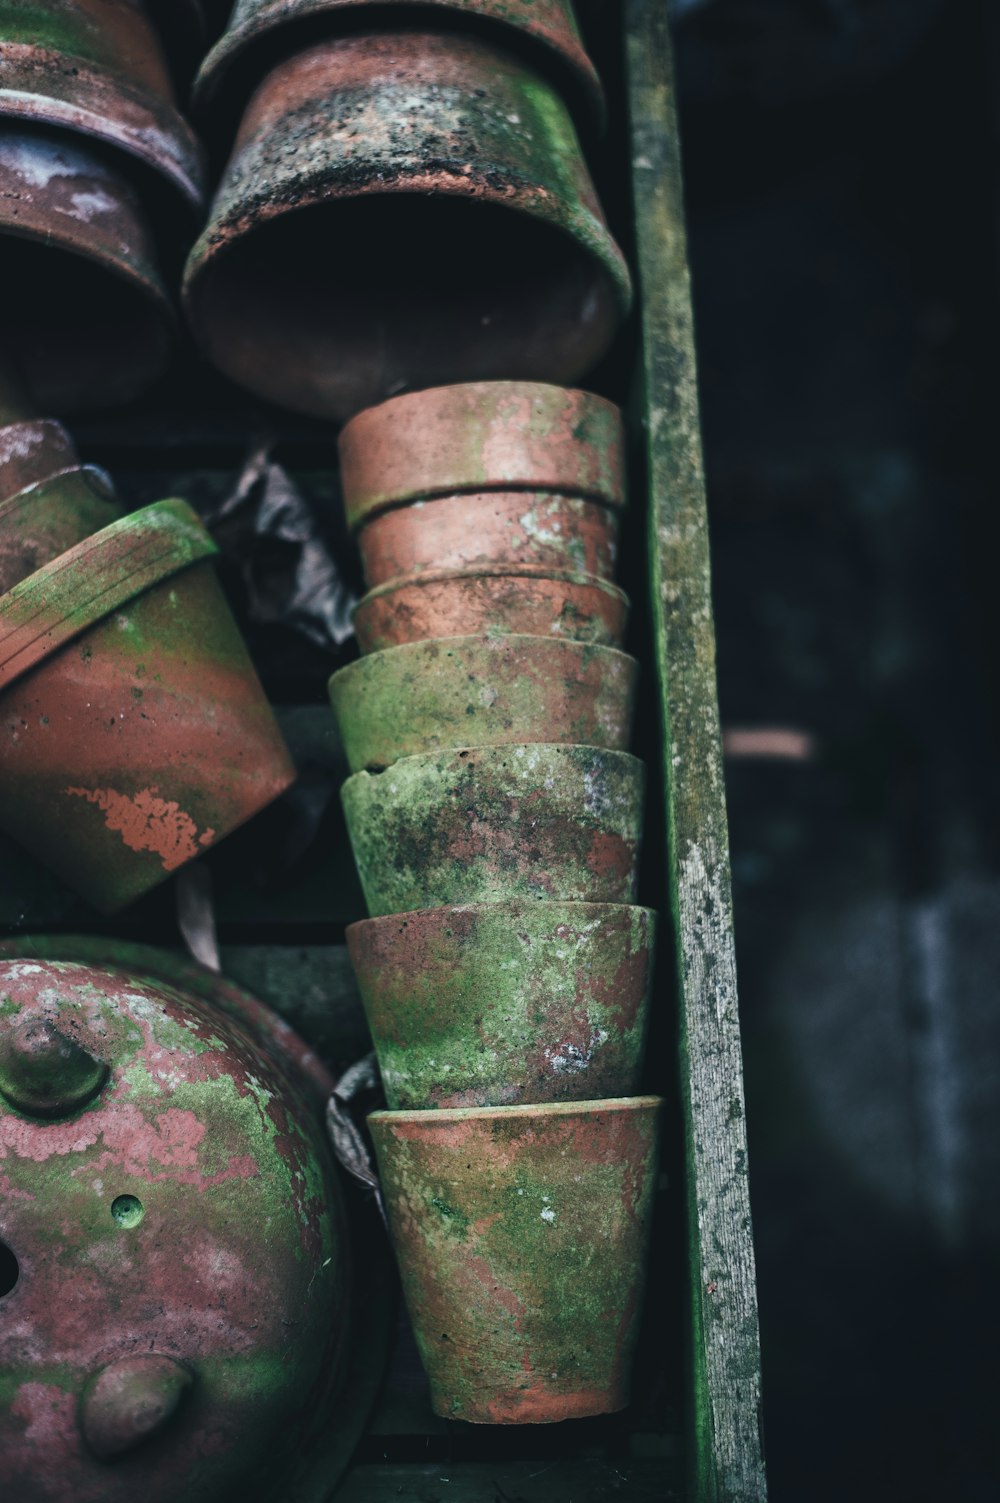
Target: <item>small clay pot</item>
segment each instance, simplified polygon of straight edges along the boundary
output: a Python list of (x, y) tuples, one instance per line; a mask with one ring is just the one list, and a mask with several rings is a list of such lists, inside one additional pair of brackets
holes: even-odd
[[(76, 466), (29, 486), (16, 495), (0, 503), (0, 594), (6, 593), (17, 583), (79, 542), (109, 525), (121, 516), (121, 509), (115, 500), (106, 476), (98, 469)], [(5, 431), (0, 428), (0, 446)], [(0, 468), (0, 489), (4, 472)]]
[(624, 905), (531, 902), (455, 906), (364, 920), (347, 928), (348, 946), (375, 1045), (388, 1105), (394, 1109), (465, 1108), (632, 1095), (639, 1086), (652, 968), (656, 916), (648, 909)]
[(596, 501), (617, 509), (625, 504), (624, 431), (621, 412), (614, 404), (590, 393), (537, 381), (474, 381), (404, 394), (359, 413), (343, 429), (338, 443), (345, 510), (349, 526), (355, 530), (387, 507), (414, 500), (488, 491), (544, 491)]
[(640, 1323), (651, 1215), (657, 1176), (659, 1097), (638, 1097), (605, 1101), (426, 1112), (377, 1112), (369, 1116), (391, 1233), (418, 1346), (429, 1379), (434, 1413), (475, 1423), (545, 1423), (620, 1410), (629, 1400), (630, 1368)]
[(467, 902), (501, 902), (524, 899), (633, 903), (643, 820), (644, 765), (625, 752), (536, 743), (504, 747), (476, 748), (406, 757), (378, 775), (363, 771), (347, 779), (341, 793), (360, 881), (372, 916)]
[(638, 665), (635, 659), (610, 648), (531, 636), (457, 637), (419, 642), (375, 653), (340, 670), (329, 680), (330, 697), (350, 771), (379, 770), (407, 756), (471, 744), (481, 748), (540, 740), (626, 750), (630, 740)]
[(456, 378), (574, 381), (609, 348), (632, 299), (629, 272), (603, 217), (570, 117), (558, 93), (520, 57), (465, 32), (399, 29), (338, 37), (278, 62), (248, 106), (205, 229), (186, 265), (184, 297), (191, 324), (208, 357), (237, 383), (278, 404), (328, 419), (343, 420), (401, 387), (423, 387)]
[(25, 490), (77, 466), (79, 462), (75, 447), (67, 430), (55, 420), (31, 418), (9, 423), (0, 428), (0, 502), (5, 503)]
[(368, 585), (372, 588), (395, 579), (445, 571), (497, 568), (596, 575), (605, 580), (613, 580), (617, 547), (618, 517), (614, 511), (593, 502), (545, 492), (482, 492), (413, 502), (381, 512), (359, 530), (357, 541)]
[(628, 619), (629, 598), (616, 586), (591, 575), (510, 570), (505, 572), (461, 571), (421, 575), (387, 583), (369, 592), (356, 606), (352, 618), (361, 651), (370, 654), (407, 643), (488, 632), (554, 638), (611, 646), (622, 643)]
[(0, 825), (104, 912), (116, 911), (209, 848), (280, 794), (295, 779), (293, 767), (209, 561), (216, 548), (198, 518), (182, 501), (147, 506), (80, 543), (0, 597)]

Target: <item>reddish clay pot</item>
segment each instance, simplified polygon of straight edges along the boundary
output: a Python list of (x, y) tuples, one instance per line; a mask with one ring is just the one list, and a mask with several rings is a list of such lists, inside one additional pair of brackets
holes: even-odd
[[(195, 86), (195, 104), (200, 110), (211, 109), (214, 117), (232, 116), (274, 61), (276, 45), (286, 54), (356, 21), (360, 8), (373, 5), (384, 11), (384, 0), (236, 0), (226, 31), (204, 61)], [(454, 30), (457, 26), (476, 27), (485, 35), (493, 34), (499, 43), (524, 44), (534, 52), (540, 69), (553, 73), (555, 83), (577, 103), (586, 121), (604, 123), (604, 96), (594, 65), (584, 51), (570, 0), (395, 0), (397, 23), (406, 26), (406, 10), (398, 7), (415, 3), (420, 5), (420, 21), (435, 14), (441, 30)]]
[(378, 775), (363, 771), (347, 779), (341, 794), (359, 877), (372, 916), (467, 902), (502, 902), (527, 898), (592, 902), (633, 903), (643, 820), (644, 768), (640, 761), (624, 752), (537, 743), (507, 747), (476, 748), (406, 757)]
[(402, 395), (361, 412), (344, 427), (338, 444), (347, 524), (356, 529), (389, 506), (420, 499), (486, 491), (545, 491), (587, 499), (620, 509), (625, 503), (624, 430), (619, 408), (591, 393), (541, 382), (505, 380), (461, 383)]
[(454, 906), (366, 920), (348, 927), (347, 942), (375, 1045), (388, 1105), (394, 1109), (465, 1108), (632, 1095), (639, 1086), (652, 972), (655, 915), (647, 909), (621, 905), (529, 902)]
[[(166, 981), (130, 946), (120, 946), (121, 963), (19, 958), (0, 961), (0, 1152), (5, 1162), (0, 1234), (6, 1280), (0, 1287), (0, 1366), (5, 1378), (0, 1411), (0, 1494), (9, 1503), (62, 1499), (83, 1503), (125, 1503), (139, 1494), (147, 1503), (215, 1503), (223, 1497), (324, 1498), (334, 1478), (309, 1476), (331, 1428), (350, 1423), (336, 1399), (349, 1359), (352, 1294), (349, 1230), (322, 1125), (322, 1096), (333, 1084), (288, 1027), (222, 979), (173, 962)], [(42, 945), (72, 955), (77, 941), (49, 938)]]
[(401, 387), (502, 376), (570, 382), (596, 362), (609, 346), (631, 301), (630, 274), (606, 226), (569, 115), (551, 87), (519, 59), (470, 35), (407, 30), (354, 35), (323, 43), (278, 64), (261, 85), (247, 109), (206, 228), (186, 265), (185, 300), (191, 323), (209, 358), (240, 384), (279, 404), (326, 418), (344, 419)]
[[(170, 299), (157, 267), (157, 254), (146, 216), (121, 166), (86, 140), (53, 130), (27, 129), (0, 121), (0, 220), (5, 276), (19, 294), (9, 299), (4, 314), (4, 360), (16, 362), (29, 405), (20, 414), (0, 414), (6, 420), (35, 418), (39, 410), (65, 412), (115, 405), (130, 399), (164, 372), (175, 332)], [(39, 479), (76, 462), (71, 455), (32, 478)]]
[(487, 632), (562, 639), (599, 645), (614, 645), (623, 642), (629, 610), (628, 596), (615, 586), (594, 576), (511, 570), (504, 572), (462, 571), (423, 575), (390, 582), (366, 594), (355, 608), (351, 619), (362, 653), (376, 653), (391, 647), (433, 639), (473, 635)]
[(595, 503), (553, 493), (482, 492), (414, 502), (381, 512), (359, 530), (357, 541), (369, 588), (405, 577), (447, 571), (492, 568), (587, 574), (612, 581), (617, 548), (618, 517), (613, 511)]
[[(109, 525), (122, 515), (103, 472), (79, 465), (30, 486), (0, 504), (0, 595), (87, 537)], [(4, 474), (0, 469), (0, 489)], [(0, 430), (0, 445), (5, 430)]]
[(0, 426), (0, 502), (6, 503), (25, 490), (77, 466), (79, 462), (75, 447), (67, 430), (57, 421), (33, 418)]
[(217, 550), (202, 525), (184, 502), (171, 501), (145, 508), (92, 536), (14, 587), (0, 601), (0, 824), (97, 906), (108, 913), (121, 908), (221, 839), (281, 793), (294, 779), (293, 767), (208, 559)]
[(120, 152), (150, 181), (169, 184), (195, 211), (200, 208), (204, 186), (200, 149), (192, 131), (176, 109), (171, 83), (159, 38), (142, 5), (120, 0), (45, 0), (45, 5), (26, 4), (21, 0), (0, 0), (0, 117), (87, 135)]
[(407, 756), (471, 744), (481, 748), (542, 740), (625, 750), (630, 742), (638, 663), (615, 649), (530, 636), (501, 637), (458, 637), (414, 643), (361, 658), (333, 675), (329, 683), (331, 701), (350, 771), (379, 770)]
[(431, 1112), (376, 1112), (369, 1117), (391, 1232), (409, 1310), (437, 1415), (479, 1423), (545, 1423), (616, 1411), (628, 1403), (631, 1363), (640, 1323), (648, 1241), (658, 1162), (657, 1131), (661, 1101), (654, 1096), (629, 1099)]

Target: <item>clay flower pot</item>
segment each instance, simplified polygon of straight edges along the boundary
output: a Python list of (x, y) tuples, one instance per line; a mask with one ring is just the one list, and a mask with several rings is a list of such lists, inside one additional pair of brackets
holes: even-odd
[(486, 491), (413, 502), (382, 512), (360, 529), (357, 539), (368, 587), (376, 587), (400, 578), (455, 570), (500, 569), (593, 575), (608, 581), (613, 579), (617, 545), (618, 517), (614, 511), (593, 502), (559, 494)]
[(613, 649), (529, 636), (459, 637), (408, 644), (358, 660), (332, 675), (328, 690), (351, 772), (382, 769), (404, 757), (463, 745), (496, 746), (543, 740), (624, 750), (629, 744), (638, 667), (634, 659)]
[(213, 845), (281, 793), (295, 777), (293, 768), (210, 563), (215, 546), (194, 513), (183, 502), (167, 500), (125, 517), (58, 557), (0, 598), (0, 825), (101, 909), (114, 912)]
[(644, 767), (634, 756), (618, 751), (535, 743), (505, 747), (476, 748), (407, 757), (378, 775), (363, 771), (347, 779), (341, 793), (360, 881), (372, 916), (467, 902), (501, 902), (526, 898), (631, 904), (635, 900), (636, 872), (643, 821)]
[(462, 1108), (626, 1096), (638, 1089), (645, 1037), (656, 918), (648, 909), (623, 905), (529, 902), (454, 906), (364, 920), (347, 928), (348, 947), (375, 1044), (388, 1105), (394, 1109)]
[[(23, 385), (33, 400), (32, 416), (40, 410), (65, 412), (122, 404), (151, 383), (166, 367), (174, 336), (174, 319), (146, 215), (118, 159), (109, 158), (85, 138), (53, 130), (27, 129), (0, 119), (0, 231), (6, 276), (19, 293), (5, 304), (3, 358), (18, 365)], [(3, 100), (4, 48), (0, 48), (0, 107)], [(38, 480), (62, 466), (54, 463)]]
[[(78, 466), (57, 473), (28, 487), (0, 503), (0, 594), (6, 593), (16, 584), (84, 539), (108, 526), (122, 515), (104, 473), (91, 467)], [(0, 429), (0, 447), (7, 430)], [(2, 490), (3, 471), (0, 467), (0, 486)]]
[(209, 358), (238, 383), (281, 406), (341, 420), (401, 387), (497, 375), (571, 382), (607, 350), (631, 301), (631, 284), (623, 257), (608, 232), (566, 108), (547, 83), (520, 59), (471, 35), (405, 30), (348, 36), (323, 43), (276, 65), (249, 104), (204, 233), (192, 251), (185, 274), (185, 301), (191, 323)]
[(123, 153), (147, 178), (169, 184), (195, 211), (202, 205), (203, 175), (200, 149), (192, 131), (175, 107), (171, 82), (157, 32), (142, 5), (118, 0), (45, 0), (45, 4), (24, 4), (22, 0), (0, 0), (0, 117), (43, 126), (58, 127), (91, 137)]
[(631, 1363), (641, 1315), (646, 1255), (656, 1177), (659, 1097), (429, 1112), (376, 1112), (369, 1117), (394, 1246), (416, 1339), (430, 1381), (432, 1407), (438, 1415), (480, 1423), (543, 1423), (616, 1411), (628, 1402)]
[(618, 509), (625, 504), (624, 431), (620, 409), (600, 396), (544, 382), (499, 380), (460, 383), (398, 396), (357, 414), (343, 429), (338, 443), (345, 510), (349, 527), (357, 529), (388, 507), (415, 500), (487, 491), (543, 491), (590, 500)]
[[(355, 21), (363, 6), (380, 5), (383, 0), (236, 0), (226, 31), (202, 63), (195, 88), (195, 104), (202, 112), (210, 108), (214, 117), (231, 117), (273, 62), (276, 45), (287, 53), (324, 35), (331, 35)], [(595, 68), (583, 48), (570, 0), (430, 0), (396, 0), (396, 6), (419, 3), (421, 23), (434, 13), (443, 31), (465, 26), (531, 50), (541, 71), (552, 72), (555, 82), (579, 107), (585, 121), (604, 122), (604, 97)], [(396, 11), (400, 24), (406, 24), (406, 8)]]
[(596, 644), (620, 644), (624, 638), (629, 608), (628, 597), (617, 587), (592, 575), (557, 573), (544, 575), (529, 571), (511, 570), (503, 572), (465, 571), (422, 575), (381, 585), (363, 597), (351, 617), (362, 653), (373, 653), (406, 643), (487, 632), (557, 638)]

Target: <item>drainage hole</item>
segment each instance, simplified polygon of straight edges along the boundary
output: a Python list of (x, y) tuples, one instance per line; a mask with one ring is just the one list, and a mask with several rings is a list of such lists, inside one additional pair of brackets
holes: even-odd
[(141, 1201), (135, 1196), (126, 1194), (116, 1197), (111, 1206), (111, 1214), (116, 1224), (121, 1228), (130, 1229), (137, 1227), (144, 1218), (144, 1208)]
[(11, 1249), (5, 1244), (0, 1241), (0, 1299), (12, 1292), (18, 1281), (20, 1273), (20, 1266), (17, 1258)]

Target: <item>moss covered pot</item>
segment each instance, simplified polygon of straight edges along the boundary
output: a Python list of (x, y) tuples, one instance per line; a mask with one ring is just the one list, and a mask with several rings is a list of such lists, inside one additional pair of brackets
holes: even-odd
[(417, 1343), (430, 1381), (433, 1410), (440, 1415), (480, 1423), (543, 1423), (615, 1411), (628, 1403), (631, 1360), (640, 1322), (646, 1252), (656, 1178), (659, 1097), (430, 1112), (379, 1112), (369, 1116), (392, 1236)]
[(530, 636), (474, 636), (425, 641), (392, 648), (355, 661), (332, 676), (328, 689), (351, 772), (383, 768), (407, 756), (470, 744), (480, 747), (541, 740), (626, 749), (630, 740), (638, 663), (615, 649)]
[(530, 901), (511, 904), (470, 904), (369, 919), (350, 926), (346, 938), (378, 1056), (387, 1102), (394, 1109), (461, 1108), (625, 1096), (638, 1089), (646, 1027), (655, 933), (655, 915), (647, 909), (622, 905)]
[(0, 504), (0, 594), (5, 593), (17, 583), (85, 538), (109, 525), (121, 516), (121, 507), (117, 504), (102, 472), (86, 467), (77, 466), (32, 485)]

